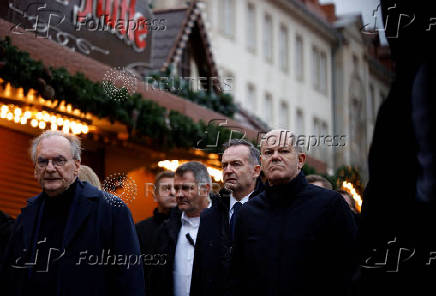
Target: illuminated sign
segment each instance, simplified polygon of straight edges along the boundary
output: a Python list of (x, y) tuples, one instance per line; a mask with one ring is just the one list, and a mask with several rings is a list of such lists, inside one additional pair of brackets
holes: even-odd
[[(79, 32), (84, 25), (87, 29), (96, 28), (107, 30), (122, 39), (126, 40), (128, 45), (133, 45), (136, 51), (143, 51), (146, 46), (146, 39), (148, 32), (148, 25), (147, 20), (142, 13), (136, 11), (136, 0), (111, 0), (102, 1), (104, 0), (82, 0), (80, 6), (74, 5), (73, 21), (76, 29)], [(87, 25), (91, 19), (96, 26), (91, 27)]]
[(124, 67), (132, 63), (141, 63), (146, 65), (150, 63), (152, 32), (166, 29), (165, 20), (157, 20), (153, 18), (146, 1), (132, 0), (48, 0), (44, 1), (28, 0), (14, 0), (7, 3), (2, 3), (0, 16), (12, 22), (11, 32), (15, 34), (23, 34), (23, 30), (35, 33), (35, 38), (48, 38), (65, 47), (91, 57), (108, 65)]

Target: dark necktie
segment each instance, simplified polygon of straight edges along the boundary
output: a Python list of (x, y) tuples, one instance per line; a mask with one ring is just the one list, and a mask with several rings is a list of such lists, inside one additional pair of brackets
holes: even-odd
[(234, 240), (236, 216), (239, 210), (242, 205), (242, 203), (238, 201), (238, 202), (235, 203), (233, 207), (233, 213), (230, 220), (230, 231), (232, 240)]

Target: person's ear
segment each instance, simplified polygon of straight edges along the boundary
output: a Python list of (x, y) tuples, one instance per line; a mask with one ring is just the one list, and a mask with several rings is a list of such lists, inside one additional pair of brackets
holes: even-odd
[(298, 169), (301, 170), (304, 165), (306, 158), (306, 154), (302, 153), (299, 153), (298, 156)]
[(261, 154), (259, 159), (260, 161), (260, 169), (261, 171), (264, 167), (263, 166), (262, 158), (262, 155)]
[(200, 195), (203, 196), (208, 196), (211, 189), (211, 185), (208, 183), (200, 183), (198, 186)]
[(75, 167), (74, 172), (74, 176), (76, 177), (78, 176), (81, 164), (81, 161), (79, 160), (74, 160), (74, 165)]
[(159, 202), (158, 201), (155, 191), (152, 192), (152, 197), (155, 202)]
[(255, 165), (254, 168), (254, 177), (257, 178), (260, 176), (261, 166), (259, 165)]

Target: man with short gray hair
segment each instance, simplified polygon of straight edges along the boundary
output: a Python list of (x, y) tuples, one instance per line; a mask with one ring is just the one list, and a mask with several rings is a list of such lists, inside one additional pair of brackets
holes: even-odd
[(200, 223), (200, 214), (206, 208), (211, 206), (211, 200), (209, 196), (211, 189), (211, 179), (205, 166), (199, 162), (195, 161), (191, 161), (181, 165), (176, 169), (174, 181), (174, 187), (176, 194), (177, 208), (171, 211), (170, 218), (162, 224), (158, 232), (156, 245), (160, 247), (153, 253), (166, 254), (168, 259), (165, 265), (161, 266), (154, 266), (151, 272), (150, 289), (150, 295), (164, 295), (189, 296), (194, 255), (194, 248)]
[(112, 196), (122, 207), (113, 207), (105, 198), (104, 193), (86, 182), (82, 182), (77, 178), (81, 161), (81, 145), (78, 137), (57, 131), (46, 131), (34, 139), (30, 151), (34, 166), (34, 176), (41, 185), (42, 193), (28, 200), (27, 206), (23, 209), (15, 224), (5, 258), (3, 277), (6, 295), (58, 295), (66, 293), (70, 295), (144, 295), (144, 281), (138, 241), (130, 212), (119, 198)]
[(350, 291), (351, 280), (354, 269), (353, 261), (356, 230), (356, 226), (348, 206), (340, 195), (334, 191), (308, 184), (302, 171), (306, 155), (294, 145), (290, 131), (280, 130), (272, 130), (265, 135), (261, 143), (261, 166), (267, 180), (265, 191), (254, 197), (241, 208), (237, 218), (231, 268), (232, 283), (232, 295), (263, 295), (347, 295)]

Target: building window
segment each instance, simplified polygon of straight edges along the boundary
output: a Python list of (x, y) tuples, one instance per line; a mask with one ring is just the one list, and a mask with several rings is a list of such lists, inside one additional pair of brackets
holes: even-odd
[(326, 54), (325, 52), (321, 52), (320, 59), (320, 91), (324, 93), (327, 93), (327, 61)]
[(247, 10), (247, 32), (246, 36), (247, 40), (246, 39), (247, 45), (247, 49), (252, 52), (256, 52), (256, 39), (257, 41), (256, 34), (256, 13), (254, 4), (250, 3), (248, 3)]
[(264, 57), (266, 61), (271, 63), (273, 58), (273, 30), (272, 19), (271, 15), (267, 14), (265, 14), (264, 23), (263, 45), (264, 51)]
[[(327, 147), (324, 143), (324, 146), (321, 142), (321, 159), (327, 162), (328, 158), (328, 145)], [(321, 133), (322, 131), (322, 136), (328, 136), (328, 126), (326, 122), (322, 122)]]
[(304, 125), (304, 115), (302, 110), (301, 109), (297, 109), (296, 116), (296, 130), (298, 135), (303, 135), (305, 134)]
[(315, 47), (313, 47), (312, 50), (312, 69), (313, 75), (312, 73), (313, 81), (313, 86), (316, 90), (320, 90), (319, 89), (320, 81), (319, 83), (320, 77), (319, 73), (320, 59), (320, 55), (319, 50)]
[(325, 52), (321, 51), (317, 48), (313, 46), (312, 54), (312, 58), (313, 80), (313, 87), (317, 90), (323, 93), (327, 93), (327, 60)]
[(219, 3), (220, 7), (219, 12), (220, 10), (220, 20), (222, 20), (222, 25), (220, 26), (221, 30), (221, 33), (226, 36), (232, 38), (234, 38), (235, 34), (235, 0), (220, 0)]
[(257, 104), (256, 101), (256, 95), (255, 86), (251, 83), (249, 83), (247, 87), (247, 94), (246, 109), (251, 112), (255, 113), (256, 111)]
[(279, 61), (280, 69), (284, 72), (288, 72), (289, 68), (289, 45), (288, 30), (286, 26), (282, 25), (280, 26), (279, 41)]
[[(315, 117), (313, 121), (313, 132), (316, 137), (317, 137), (321, 136), (322, 132), (321, 127), (321, 121), (317, 118)], [(309, 147), (310, 150), (314, 149), (313, 150), (313, 156), (316, 158), (320, 159), (320, 150), (318, 146)]]
[(272, 103), (273, 105), (272, 99), (272, 95), (268, 93), (267, 92), (265, 96), (264, 107), (264, 116), (265, 122), (271, 126), (272, 124), (273, 114), (273, 110)]
[(314, 133), (316, 136), (320, 136), (321, 134), (321, 124), (320, 120), (316, 117), (314, 119)]
[(369, 108), (371, 116), (371, 120), (374, 120), (376, 116), (377, 110), (377, 108), (375, 100), (375, 96), (374, 89), (373, 85), (370, 85), (369, 88), (369, 101), (368, 99), (370, 106)]
[(287, 102), (281, 100), (279, 114), (279, 128), (289, 129), (289, 110)]
[(301, 36), (297, 35), (296, 39), (296, 43), (295, 58), (296, 56), (295, 65), (295, 71), (297, 80), (303, 80), (304, 74), (304, 65), (303, 46), (303, 41)]
[(359, 66), (359, 57), (358, 59), (357, 55), (353, 54), (353, 71), (357, 73), (358, 73), (360, 67)]

